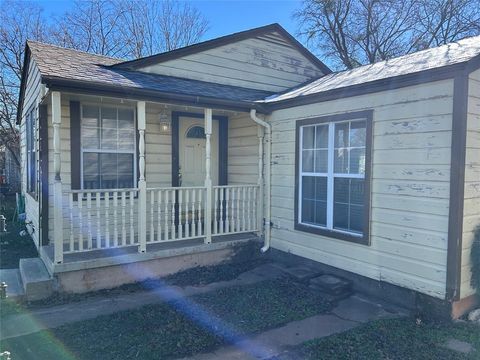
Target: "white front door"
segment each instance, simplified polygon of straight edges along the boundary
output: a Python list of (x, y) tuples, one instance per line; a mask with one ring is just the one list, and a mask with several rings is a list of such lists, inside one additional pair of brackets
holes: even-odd
[[(180, 167), (179, 171), (181, 175), (180, 186), (203, 186), (205, 178), (205, 152), (206, 141), (204, 133), (204, 119), (191, 118), (187, 117), (180, 117), (179, 122), (179, 163)], [(211, 146), (211, 176), (213, 185), (218, 185), (218, 121), (213, 121), (212, 127)]]

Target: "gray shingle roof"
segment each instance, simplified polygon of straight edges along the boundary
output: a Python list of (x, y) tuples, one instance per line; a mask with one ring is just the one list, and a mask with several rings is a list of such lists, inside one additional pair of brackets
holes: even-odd
[(347, 71), (332, 73), (311, 82), (305, 85), (278, 95), (273, 95), (265, 100), (269, 103), (281, 101), (343, 88), (398, 76), (410, 74), (454, 64), (465, 62), (479, 55), (480, 55), (480, 36), (468, 38), (442, 46), (421, 51), (389, 60), (380, 62), (370, 65), (363, 66)]
[(93, 84), (104, 85), (113, 85), (122, 87), (156, 91), (175, 94), (209, 97), (213, 98), (238, 101), (254, 101), (272, 95), (271, 92), (226, 85), (174, 77), (113, 68), (108, 67), (124, 60), (101, 56), (33, 41), (28, 41), (28, 45), (34, 60), (38, 67), (42, 77), (78, 81), (85, 81)]

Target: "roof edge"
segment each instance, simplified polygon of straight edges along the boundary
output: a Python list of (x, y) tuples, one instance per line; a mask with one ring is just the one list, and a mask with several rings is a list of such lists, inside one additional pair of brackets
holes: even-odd
[(132, 99), (158, 101), (167, 101), (171, 103), (193, 105), (210, 107), (220, 109), (225, 109), (241, 111), (249, 111), (253, 108), (264, 114), (270, 113), (264, 104), (257, 102), (232, 100), (202, 96), (188, 95), (154, 90), (140, 89), (115, 85), (106, 85), (95, 82), (78, 80), (72, 80), (50, 76), (43, 76), (42, 83), (46, 84), (50, 90), (69, 91), (85, 94), (93, 94), (116, 97), (128, 97)]
[(261, 34), (274, 31), (280, 32), (292, 45), (326, 74), (333, 72), (325, 64), (306, 48), (278, 23), (274, 23), (267, 25), (219, 37), (194, 44), (169, 51), (133, 60), (127, 61), (112, 65), (111, 67), (121, 68), (133, 70), (156, 63), (172, 60), (184, 56), (215, 48), (227, 44), (243, 40)]
[(457, 72), (465, 69), (468, 65), (468, 61), (457, 63), (441, 67), (425, 70), (418, 72), (400, 75), (368, 82), (366, 82), (316, 93), (305, 95), (283, 100), (262, 102), (271, 112), (277, 110), (304, 105), (308, 105), (317, 102), (331, 101), (336, 99), (363, 95), (410, 86), (418, 85), (424, 83), (454, 78)]
[(18, 102), (16, 117), (16, 124), (20, 126), (23, 111), (24, 95), (27, 81), (28, 69), (30, 63), (31, 55), (31, 51), (28, 44), (28, 39), (25, 43), (24, 59), (23, 64), (20, 87)]

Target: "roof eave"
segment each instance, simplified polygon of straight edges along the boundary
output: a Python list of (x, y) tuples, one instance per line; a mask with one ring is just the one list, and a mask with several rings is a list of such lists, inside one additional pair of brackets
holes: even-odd
[[(419, 72), (396, 76), (378, 80), (353, 85), (312, 94), (300, 96), (292, 98), (264, 103), (270, 112), (277, 110), (315, 103), (368, 94), (410, 86), (419, 85), (419, 84), (453, 78), (458, 71), (464, 70), (467, 66), (468, 62), (464, 62), (427, 70)], [(480, 63), (480, 59), (477, 61)]]
[(49, 76), (42, 76), (42, 83), (46, 84), (50, 90), (65, 91), (89, 95), (93, 95), (117, 97), (158, 102), (165, 102), (182, 105), (192, 105), (217, 109), (240, 111), (249, 111), (253, 109), (265, 114), (269, 113), (268, 108), (261, 103), (252, 101), (233, 100), (209, 97), (198, 95), (190, 95), (137, 88), (120, 86), (79, 80), (75, 80)]
[(29, 65), (31, 56), (31, 52), (28, 45), (28, 41), (25, 44), (24, 58), (21, 79), (20, 88), (18, 102), (16, 117), (16, 124), (20, 126), (23, 109), (23, 102), (26, 84), (27, 80), (28, 70)]

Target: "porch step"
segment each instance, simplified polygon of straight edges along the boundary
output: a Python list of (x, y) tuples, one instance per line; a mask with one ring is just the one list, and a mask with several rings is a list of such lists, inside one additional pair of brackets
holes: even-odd
[(53, 292), (53, 278), (51, 278), (43, 262), (40, 258), (28, 258), (26, 259), (20, 259), (19, 268), (25, 294), (28, 301), (34, 301), (43, 299), (49, 297)]
[(21, 278), (19, 269), (0, 269), (0, 282), (4, 282), (7, 284), (7, 288), (6, 295), (7, 293), (7, 298), (12, 299), (18, 299), (22, 298), (25, 294)]

